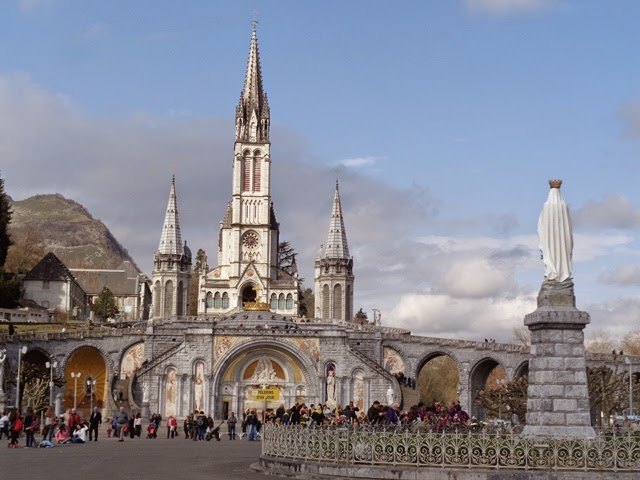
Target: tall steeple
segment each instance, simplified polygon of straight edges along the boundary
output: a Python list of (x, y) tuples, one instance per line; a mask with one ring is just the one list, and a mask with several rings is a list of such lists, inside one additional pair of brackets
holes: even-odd
[(182, 239), (179, 220), (175, 182), (175, 176), (173, 176), (159, 246), (154, 258), (154, 267), (152, 275), (153, 288), (152, 292), (153, 302), (153, 317), (170, 317), (187, 315), (189, 308), (188, 302), (191, 283), (191, 267), (192, 263), (191, 252)]
[(236, 111), (236, 142), (242, 142), (261, 143), (269, 141), (270, 114), (267, 97), (263, 87), (262, 76), (256, 28), (256, 21), (253, 26), (244, 84)]
[(336, 184), (333, 204), (327, 239), (323, 253), (324, 257), (331, 258), (350, 259), (348, 245), (342, 212), (338, 181), (336, 179)]
[(327, 240), (315, 262), (315, 316), (327, 320), (332, 319), (349, 321), (353, 320), (353, 287), (354, 283), (353, 266), (353, 260), (350, 256), (342, 211), (338, 180), (336, 184)]
[(158, 251), (161, 254), (176, 254), (181, 255), (184, 253), (179, 221), (175, 183), (175, 174), (172, 178), (172, 182), (161, 236)]

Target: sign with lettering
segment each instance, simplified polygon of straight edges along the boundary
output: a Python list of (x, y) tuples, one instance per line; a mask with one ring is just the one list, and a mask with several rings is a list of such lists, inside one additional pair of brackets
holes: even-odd
[(254, 397), (254, 400), (267, 401), (275, 401), (279, 400), (279, 396), (280, 390), (275, 388), (269, 388), (265, 389), (258, 389)]

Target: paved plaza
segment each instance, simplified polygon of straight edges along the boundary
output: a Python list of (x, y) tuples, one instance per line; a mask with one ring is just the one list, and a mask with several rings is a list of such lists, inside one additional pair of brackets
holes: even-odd
[[(106, 480), (135, 479), (209, 480), (213, 479), (244, 480), (274, 478), (250, 470), (250, 465), (259, 458), (262, 443), (240, 440), (230, 441), (224, 438), (220, 441), (200, 442), (186, 441), (183, 436), (170, 441), (165, 438), (151, 439), (128, 439), (121, 443), (105, 436), (95, 443), (58, 445), (52, 448), (8, 449), (4, 438), (0, 443), (0, 477), (13, 480), (58, 480), (80, 480), (97, 479)], [(19, 443), (24, 446), (24, 437)]]

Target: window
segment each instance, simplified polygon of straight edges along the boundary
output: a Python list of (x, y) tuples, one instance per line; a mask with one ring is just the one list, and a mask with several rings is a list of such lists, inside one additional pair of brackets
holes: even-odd
[(227, 308), (229, 307), (229, 297), (227, 292), (224, 292), (222, 296), (222, 308), (226, 309)]
[(253, 192), (260, 192), (261, 188), (260, 184), (261, 182), (261, 164), (260, 160), (257, 156), (258, 152), (254, 152), (253, 165), (253, 173), (254, 171), (253, 180)]
[(222, 296), (221, 298), (220, 292), (216, 292), (214, 298), (214, 308), (216, 309), (218, 309), (222, 308)]
[(293, 308), (293, 298), (292, 294), (288, 294), (286, 298), (286, 309), (288, 310), (292, 310)]
[(242, 161), (242, 191), (251, 191), (251, 159), (246, 153)]
[(279, 296), (278, 301), (278, 309), (280, 310), (284, 310), (285, 308), (285, 299), (284, 294), (281, 293)]
[(211, 292), (208, 292), (206, 296), (206, 300), (205, 307), (207, 310), (213, 308), (213, 296)]
[(322, 319), (326, 319), (330, 318), (330, 290), (328, 284), (324, 284), (322, 291)]
[(337, 319), (343, 319), (342, 304), (342, 287), (339, 283), (334, 286), (333, 299), (333, 313), (332, 318)]
[(277, 310), (278, 306), (278, 303), (277, 296), (274, 292), (271, 296), (270, 307), (273, 310)]

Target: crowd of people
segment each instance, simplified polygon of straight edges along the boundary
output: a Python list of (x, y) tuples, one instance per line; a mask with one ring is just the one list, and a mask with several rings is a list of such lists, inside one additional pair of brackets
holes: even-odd
[[(448, 405), (437, 401), (428, 406), (421, 402), (401, 411), (398, 404), (385, 405), (375, 400), (367, 410), (361, 410), (351, 402), (343, 407), (338, 405), (332, 408), (325, 404), (307, 404), (297, 402), (288, 409), (282, 404), (276, 409), (266, 409), (261, 416), (256, 409), (246, 409), (240, 419), (231, 411), (227, 419), (216, 425), (214, 419), (203, 411), (197, 411), (184, 417), (181, 434), (176, 416), (169, 416), (165, 422), (167, 440), (182, 437), (187, 440), (200, 441), (221, 440), (221, 426), (226, 422), (229, 441), (244, 437), (249, 441), (259, 440), (263, 423), (306, 426), (306, 427), (359, 425), (364, 426), (381, 426), (387, 428), (411, 427), (440, 432), (473, 427), (476, 423), (461, 407), (459, 401), (453, 401)], [(7, 436), (10, 448), (19, 448), (19, 438), (24, 435), (26, 448), (47, 447), (57, 444), (97, 442), (103, 419), (100, 411), (96, 406), (87, 419), (83, 419), (75, 409), (70, 409), (58, 418), (54, 413), (53, 407), (48, 407), (42, 416), (43, 426), (32, 408), (27, 408), (26, 413), (20, 416), (15, 408), (0, 417), (0, 439)], [(143, 434), (143, 419), (141, 414), (129, 415), (122, 406), (113, 417), (105, 420), (107, 437), (117, 438), (121, 443), (127, 438), (141, 438)], [(155, 412), (149, 419), (145, 430), (146, 438), (156, 439), (160, 433), (163, 417)], [(241, 432), (236, 433), (236, 426), (240, 422)], [(36, 440), (38, 433), (42, 439)]]

